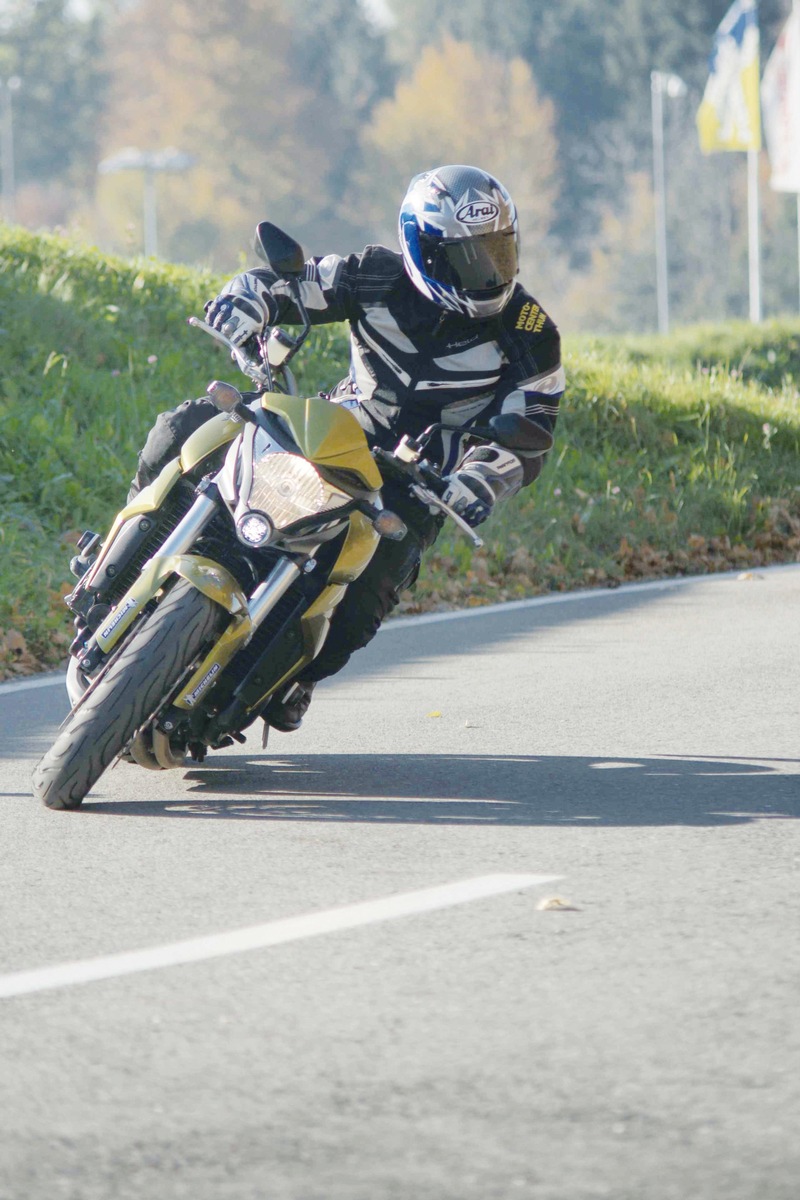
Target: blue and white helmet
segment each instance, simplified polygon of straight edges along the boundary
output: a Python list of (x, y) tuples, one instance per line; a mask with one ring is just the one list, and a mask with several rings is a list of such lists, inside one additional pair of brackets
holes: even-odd
[(405, 269), (417, 289), (427, 298), (447, 310), (477, 319), (489, 318), (501, 312), (511, 296), (519, 266), (519, 235), (516, 208), (508, 192), (500, 182), (479, 168), (462, 165), (449, 165), (425, 172), (412, 179), (401, 207), (399, 219), (399, 238)]

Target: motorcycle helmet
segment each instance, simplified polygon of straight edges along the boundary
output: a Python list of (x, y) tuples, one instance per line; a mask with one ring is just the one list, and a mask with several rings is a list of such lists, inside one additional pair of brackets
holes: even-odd
[(405, 270), (420, 293), (443, 308), (476, 319), (485, 319), (500, 313), (511, 296), (519, 266), (519, 235), (516, 208), (506, 188), (487, 172), (473, 166), (450, 165), (423, 172), (412, 179), (401, 207), (399, 219), (399, 238)]

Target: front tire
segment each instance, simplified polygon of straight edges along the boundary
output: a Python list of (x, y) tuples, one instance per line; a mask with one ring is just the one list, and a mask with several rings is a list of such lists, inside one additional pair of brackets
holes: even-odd
[(160, 708), (222, 626), (224, 614), (216, 604), (185, 581), (180, 581), (130, 640), (80, 707), (67, 719), (53, 745), (36, 766), (32, 779), (33, 793), (52, 809), (76, 809), (101, 775), (136, 733)]

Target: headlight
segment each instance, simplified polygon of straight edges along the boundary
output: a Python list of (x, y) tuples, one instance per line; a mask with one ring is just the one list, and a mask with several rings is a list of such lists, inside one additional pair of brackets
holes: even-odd
[(256, 462), (253, 469), (253, 482), (247, 502), (248, 509), (255, 509), (267, 514), (277, 528), (282, 529), (303, 518), (347, 504), (351, 501), (351, 497), (326, 483), (311, 463), (302, 457), (286, 453), (271, 453)]

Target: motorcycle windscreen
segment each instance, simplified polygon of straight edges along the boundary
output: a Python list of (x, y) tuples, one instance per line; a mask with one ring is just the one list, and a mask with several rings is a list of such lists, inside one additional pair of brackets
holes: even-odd
[(264, 407), (281, 415), (288, 421), (293, 437), (302, 453), (313, 462), (329, 468), (354, 472), (365, 489), (376, 492), (382, 485), (382, 479), (369, 449), (364, 432), (352, 413), (338, 405), (319, 397), (303, 398), (269, 393), (261, 399)]

